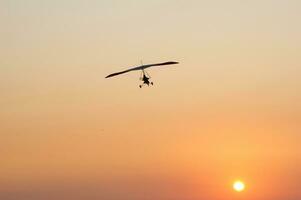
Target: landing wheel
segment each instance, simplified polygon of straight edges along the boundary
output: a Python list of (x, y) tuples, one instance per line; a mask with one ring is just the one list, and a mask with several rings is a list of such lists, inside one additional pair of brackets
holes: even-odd
[(151, 85), (153, 85), (153, 82), (151, 82)]
[(139, 85), (139, 88), (142, 88), (142, 85)]

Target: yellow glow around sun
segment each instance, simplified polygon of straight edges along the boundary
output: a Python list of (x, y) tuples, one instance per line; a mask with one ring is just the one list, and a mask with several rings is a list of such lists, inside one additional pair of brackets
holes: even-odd
[(238, 192), (240, 192), (244, 190), (245, 188), (245, 184), (241, 181), (235, 181), (233, 184), (233, 189)]

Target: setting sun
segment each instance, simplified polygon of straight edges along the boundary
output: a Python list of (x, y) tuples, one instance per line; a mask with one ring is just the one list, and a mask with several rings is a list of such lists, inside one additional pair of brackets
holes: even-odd
[(233, 189), (238, 192), (240, 192), (244, 190), (245, 188), (245, 184), (241, 181), (235, 181), (233, 184)]
[(0, 200), (301, 200), (301, 37), (301, 0), (182, 0), (0, 0), (0, 56)]

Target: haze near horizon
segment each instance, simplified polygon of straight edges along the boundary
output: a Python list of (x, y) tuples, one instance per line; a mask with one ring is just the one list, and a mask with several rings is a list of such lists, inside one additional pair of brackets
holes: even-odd
[[(27, 0), (1, 0), (0, 5), (1, 41), (0, 80), (1, 93), (0, 130), (0, 199), (11, 200), (68, 200), (100, 199), (105, 200), (268, 200), (301, 200), (301, 149), (300, 145), (301, 103), (301, 65), (300, 54), (301, 50), (300, 1), (294, 0), (213, 1), (129, 0), (124, 1), (112, 0), (59, 0), (49, 1)], [(142, 59), (144, 64), (178, 60), (179, 65), (148, 69), (154, 83), (152, 87), (138, 88), (140, 72), (133, 72), (109, 79), (103, 78), (108, 74), (139, 65)], [(239, 193), (234, 191), (232, 185), (238, 179), (245, 183), (245, 190)]]

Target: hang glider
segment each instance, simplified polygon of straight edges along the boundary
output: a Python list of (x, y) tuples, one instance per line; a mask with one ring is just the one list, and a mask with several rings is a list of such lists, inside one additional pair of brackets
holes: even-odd
[(133, 71), (142, 70), (142, 77), (139, 79), (143, 81), (143, 84), (138, 86), (141, 88), (144, 84), (145, 84), (149, 86), (149, 84), (153, 85), (153, 82), (150, 82), (149, 79), (151, 78), (145, 70), (147, 68), (157, 66), (169, 65), (178, 64), (178, 62), (170, 61), (169, 62), (165, 62), (161, 63), (151, 64), (143, 65), (135, 67), (122, 71), (110, 74), (104, 78), (108, 78), (119, 75), (129, 72)]

